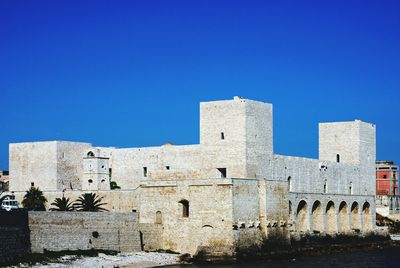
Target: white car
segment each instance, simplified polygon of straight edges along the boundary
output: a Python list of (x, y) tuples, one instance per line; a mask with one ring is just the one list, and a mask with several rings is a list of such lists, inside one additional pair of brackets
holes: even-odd
[(18, 201), (9, 199), (10, 198), (6, 198), (6, 199), (2, 201), (1, 206), (1, 208), (7, 211), (16, 210), (14, 209), (19, 209), (19, 205)]

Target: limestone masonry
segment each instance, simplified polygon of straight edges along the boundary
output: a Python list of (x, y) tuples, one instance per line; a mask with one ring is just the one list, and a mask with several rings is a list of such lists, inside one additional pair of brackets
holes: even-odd
[[(273, 123), (272, 104), (236, 97), (232, 100), (206, 102), (200, 103), (200, 144), (180, 146), (169, 144), (157, 147), (129, 148), (95, 147), (88, 143), (80, 143), (59, 141), (10, 144), (10, 190), (15, 191), (19, 199), (30, 186), (40, 187), (50, 202), (61, 195), (62, 190), (66, 189), (65, 195), (74, 198), (84, 192), (90, 191), (105, 195), (109, 210), (124, 212), (137, 211), (140, 224), (148, 229), (155, 226), (160, 236), (153, 247), (185, 253), (208, 252), (231, 254), (257, 246), (277, 238), (288, 241), (306, 234), (366, 234), (375, 230), (375, 166), (376, 150), (375, 125), (360, 121), (319, 123), (319, 160), (273, 154)], [(120, 185), (121, 190), (110, 190), (110, 180)]]

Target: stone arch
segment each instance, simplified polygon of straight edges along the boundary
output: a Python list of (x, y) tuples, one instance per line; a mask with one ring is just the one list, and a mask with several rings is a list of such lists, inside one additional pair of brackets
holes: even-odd
[(301, 200), (298, 205), (296, 213), (297, 219), (296, 223), (298, 231), (302, 232), (306, 232), (309, 231), (309, 222), (308, 209), (307, 202), (303, 200)]
[(326, 207), (326, 232), (331, 234), (337, 232), (337, 217), (336, 212), (335, 205), (333, 201), (329, 201)]
[(363, 220), (363, 229), (364, 231), (368, 231), (372, 229), (371, 211), (369, 202), (365, 202), (363, 206), (362, 212)]
[(361, 229), (361, 225), (359, 211), (359, 206), (357, 202), (353, 202), (352, 206), (351, 207), (351, 229), (360, 231), (359, 230)]
[(162, 216), (162, 212), (161, 211), (157, 211), (156, 213), (156, 217), (155, 222), (157, 224), (162, 224), (163, 222)]
[(313, 203), (312, 210), (312, 230), (315, 232), (321, 232), (324, 230), (323, 211), (321, 204), (322, 203), (318, 200), (317, 200)]
[(339, 206), (339, 232), (343, 232), (344, 233), (349, 231), (350, 229), (349, 223), (348, 212), (347, 203), (344, 201), (342, 201)]

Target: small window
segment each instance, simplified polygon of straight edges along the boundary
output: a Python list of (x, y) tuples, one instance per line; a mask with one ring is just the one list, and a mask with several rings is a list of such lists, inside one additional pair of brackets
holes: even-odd
[(147, 177), (147, 167), (143, 167), (143, 176), (146, 177)]
[(34, 187), (34, 182), (31, 182), (31, 187)]
[(166, 170), (170, 170), (170, 166), (166, 166)]
[(157, 224), (162, 224), (162, 215), (161, 211), (157, 211), (156, 213), (156, 217), (155, 222)]
[(292, 191), (292, 183), (291, 176), (289, 176), (288, 179), (288, 190), (291, 191)]
[(325, 195), (327, 192), (327, 181), (325, 181), (324, 184), (324, 190), (323, 188)]
[(221, 132), (221, 140), (224, 140), (225, 139), (224, 132)]
[(386, 179), (387, 177), (387, 175), (385, 173), (383, 176), (383, 179)]
[(336, 162), (339, 163), (340, 161), (340, 156), (338, 153), (336, 156)]
[(93, 180), (91, 179), (88, 180), (89, 183), (93, 183)]
[(95, 157), (94, 153), (91, 151), (90, 150), (87, 154), (87, 157)]
[(182, 200), (178, 203), (181, 205), (182, 211), (182, 217), (189, 217), (189, 201), (185, 200)]
[(103, 179), (102, 178), (101, 183), (103, 183), (107, 180)]
[(353, 193), (353, 184), (354, 183), (350, 182), (349, 189), (349, 194), (352, 195)]
[(102, 165), (102, 169), (106, 168), (104, 167), (106, 166)]
[(218, 168), (217, 170), (219, 171), (221, 179), (222, 178), (226, 178), (227, 176), (227, 172), (226, 168)]

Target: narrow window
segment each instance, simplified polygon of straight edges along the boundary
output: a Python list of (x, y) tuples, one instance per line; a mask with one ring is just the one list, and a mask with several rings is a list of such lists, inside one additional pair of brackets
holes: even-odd
[(182, 200), (178, 203), (181, 205), (182, 209), (182, 217), (189, 217), (189, 201), (185, 200)]
[(291, 191), (292, 191), (292, 185), (291, 176), (289, 176), (288, 179), (288, 190)]
[(353, 184), (354, 183), (350, 182), (349, 190), (349, 194), (352, 195), (353, 193)]
[(31, 187), (34, 187), (34, 182), (31, 182)]
[(143, 167), (143, 176), (146, 177), (147, 177), (147, 167)]
[(338, 153), (336, 156), (336, 162), (339, 163), (340, 161), (340, 156)]
[(170, 170), (170, 166), (166, 166), (166, 170)]
[(217, 170), (219, 171), (221, 179), (222, 178), (226, 178), (227, 174), (226, 168), (218, 168)]
[(157, 211), (156, 213), (156, 217), (155, 222), (157, 224), (162, 224), (162, 215), (161, 211)]
[(225, 139), (224, 134), (224, 132), (221, 132), (221, 140), (224, 140)]
[(324, 193), (327, 193), (327, 181), (325, 181), (324, 184)]

